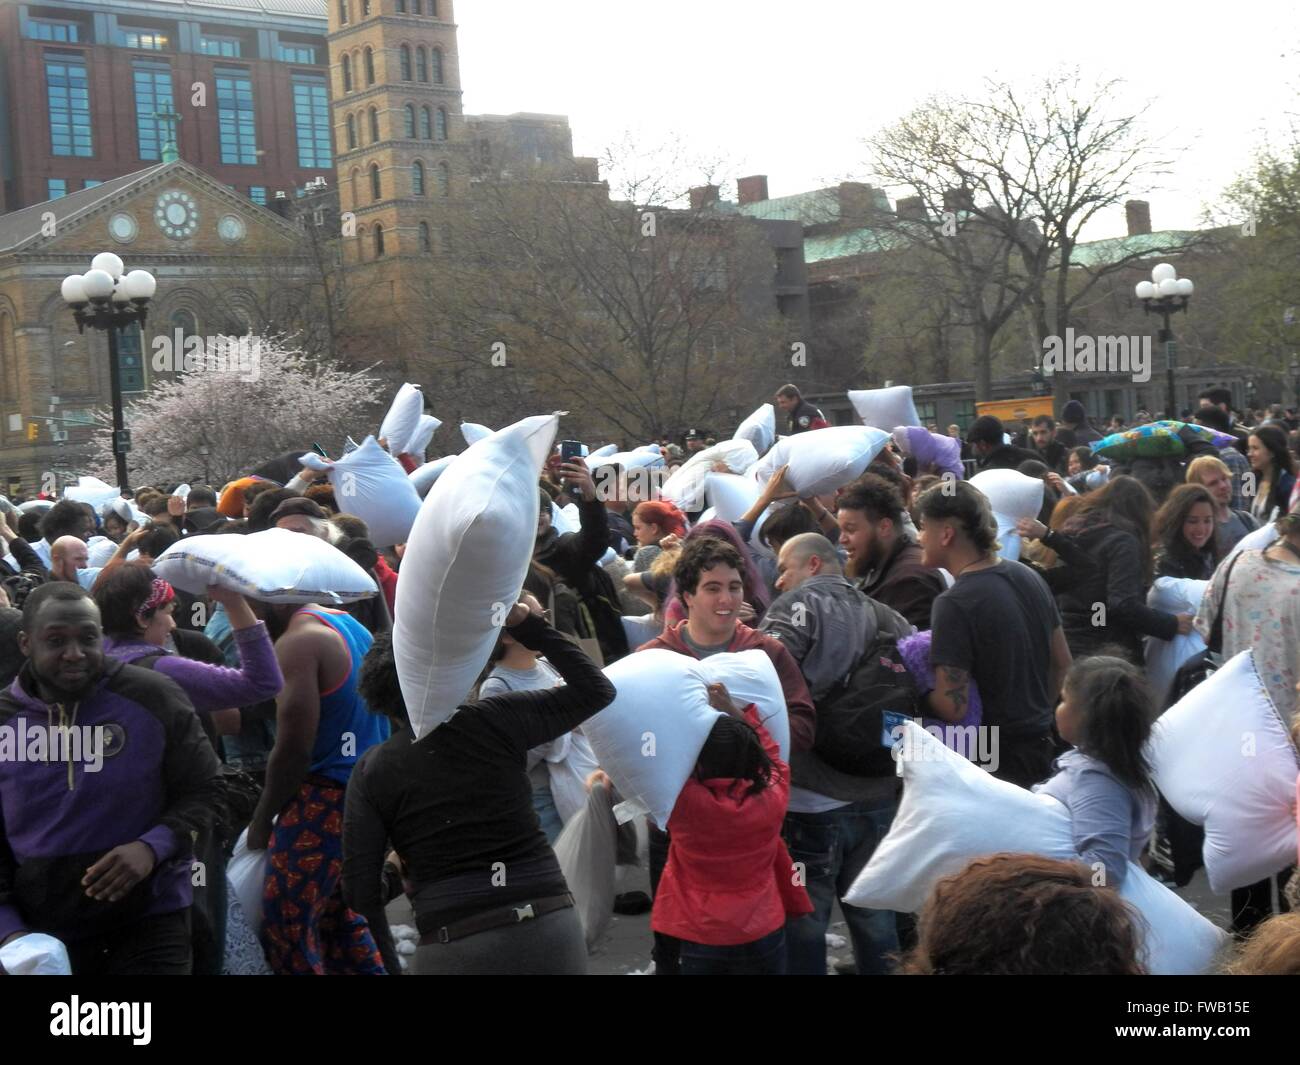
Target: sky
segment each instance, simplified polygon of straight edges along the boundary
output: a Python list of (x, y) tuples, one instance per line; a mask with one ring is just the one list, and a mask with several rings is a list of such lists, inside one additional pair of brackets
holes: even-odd
[[(988, 74), (1023, 81), (1068, 64), (1090, 79), (1123, 78), (1112, 102), (1134, 113), (1146, 107), (1146, 130), (1172, 153), (1176, 165), (1157, 188), (1135, 189), (1133, 197), (1150, 200), (1154, 229), (1194, 227), (1265, 141), (1285, 142), (1292, 120), (1300, 116), (1300, 6), (1289, 0), (1239, 0), (1231, 5), (1190, 0), (1174, 5), (1095, 0), (1088, 5), (996, 0), (990, 4), (880, 4), (858, 0), (696, 0), (692, 3), (654, 5), (634, 0), (459, 0), (455, 11), (466, 113), (542, 112), (569, 116), (577, 155), (602, 156), (610, 146), (631, 142), (645, 150), (679, 142), (692, 162), (679, 167), (681, 188), (704, 183), (711, 162), (729, 199), (728, 178), (766, 173), (773, 198), (871, 175), (865, 139), (937, 92), (976, 93)], [(1123, 208), (1099, 216), (1085, 237), (1096, 239), (1124, 233)]]

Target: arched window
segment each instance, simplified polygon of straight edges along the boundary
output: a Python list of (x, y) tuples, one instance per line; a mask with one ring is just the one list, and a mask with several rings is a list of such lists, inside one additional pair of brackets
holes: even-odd
[(413, 14), (419, 15), (423, 13), (422, 8), (422, 0), (413, 0), (412, 9)]
[(421, 162), (415, 161), (412, 167), (412, 196), (423, 197), (425, 194), (425, 170), (424, 166)]
[(352, 80), (351, 62), (349, 56), (345, 55), (342, 58), (342, 69), (343, 87), (345, 92), (351, 92), (353, 87)]
[(407, 13), (407, 0), (397, 0), (397, 13)]
[(443, 108), (439, 107), (436, 112), (435, 117), (434, 139), (438, 141), (445, 141), (447, 138), (447, 111)]
[(419, 222), (419, 238), (420, 252), (423, 254), (428, 254), (432, 252), (431, 236), (429, 226), (427, 222)]
[(362, 17), (368, 17), (371, 13), (371, 0), (362, 0)]
[(450, 178), (449, 167), (444, 161), (438, 165), (437, 172), (438, 192), (440, 196), (445, 197), (449, 196), (450, 192)]
[(381, 183), (380, 170), (377, 164), (372, 164), (370, 168), (370, 178), (372, 201), (378, 201), (381, 197)]
[(359, 202), (358, 186), (359, 172), (355, 167), (350, 174), (350, 181), (351, 203), (354, 208)]
[(429, 82), (427, 55), (426, 50), (421, 46), (417, 46), (415, 55), (416, 57), (416, 63), (417, 79), (421, 82)]
[(436, 17), (438, 13), (437, 10), (437, 0), (428, 0), (428, 14), (431, 16)]
[(420, 138), (427, 140), (432, 139), (431, 110), (427, 106), (421, 108), (420, 121)]
[(356, 231), (357, 243), (357, 257), (358, 261), (364, 261), (367, 236), (367, 231), (365, 226), (359, 226)]
[(430, 60), (431, 58), (432, 81), (437, 84), (444, 84), (444, 79), (442, 50), (435, 48), (431, 50)]
[(338, 5), (339, 16), (340, 24), (345, 25), (349, 23), (349, 13), (347, 0), (339, 0)]
[(369, 116), (370, 138), (372, 144), (378, 142), (380, 138), (379, 128), (378, 113), (376, 109), (371, 107), (368, 112)]
[(404, 44), (400, 48), (399, 56), (400, 72), (400, 78), (404, 81), (412, 81), (412, 73), (411, 50), (408, 45)]
[(346, 119), (347, 145), (349, 150), (354, 150), (358, 147), (357, 140), (357, 133), (355, 115), (349, 114)]
[(375, 75), (373, 51), (369, 46), (364, 51), (364, 65), (366, 82), (367, 86), (375, 84)]
[(5, 399), (15, 399), (17, 395), (17, 352), (12, 318), (6, 313), (0, 315), (0, 385)]
[(376, 258), (383, 257), (385, 253), (384, 238), (384, 231), (381, 224), (376, 224), (374, 228), (374, 252)]
[(404, 106), (403, 112), (404, 116), (404, 134), (407, 139), (415, 139), (416, 135), (416, 126), (415, 109), (414, 105), (409, 103)]

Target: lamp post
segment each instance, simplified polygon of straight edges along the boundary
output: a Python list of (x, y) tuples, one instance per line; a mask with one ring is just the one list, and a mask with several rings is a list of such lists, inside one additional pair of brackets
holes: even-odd
[(1031, 394), (1036, 397), (1042, 397), (1049, 393), (1050, 387), (1042, 371), (1041, 367), (1035, 367), (1030, 371), (1031, 377)]
[(204, 472), (204, 486), (209, 485), (211, 480), (210, 475), (210, 467), (209, 463), (210, 447), (205, 443), (199, 446), (197, 450), (199, 455), (202, 459)]
[(68, 275), (61, 284), (62, 297), (72, 310), (79, 332), (83, 334), (87, 325), (105, 331), (108, 337), (113, 418), (113, 448), (119, 490), (125, 494), (129, 490), (126, 456), (130, 449), (130, 436), (124, 425), (119, 369), (118, 331), (135, 322), (144, 325), (147, 315), (147, 307), (156, 290), (156, 279), (145, 270), (126, 271), (122, 260), (110, 251), (95, 255), (88, 273)]
[(1167, 381), (1167, 417), (1172, 419), (1178, 416), (1175, 391), (1176, 348), (1170, 323), (1171, 315), (1179, 311), (1186, 311), (1194, 287), (1191, 279), (1178, 279), (1175, 267), (1163, 262), (1151, 270), (1151, 280), (1139, 282), (1135, 288), (1135, 296), (1143, 302), (1144, 313), (1156, 313), (1162, 316), (1163, 324), (1158, 336), (1159, 341), (1165, 345)]

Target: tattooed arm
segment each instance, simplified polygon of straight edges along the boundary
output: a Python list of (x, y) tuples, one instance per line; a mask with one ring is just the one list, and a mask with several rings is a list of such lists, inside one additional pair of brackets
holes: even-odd
[(945, 721), (955, 723), (961, 721), (968, 711), (970, 683), (970, 674), (967, 670), (952, 666), (940, 665), (935, 667), (935, 688), (928, 695), (929, 705), (934, 714)]

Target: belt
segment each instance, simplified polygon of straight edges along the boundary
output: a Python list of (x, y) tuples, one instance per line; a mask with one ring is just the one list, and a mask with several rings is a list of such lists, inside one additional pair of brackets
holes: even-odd
[(549, 913), (574, 906), (574, 900), (571, 892), (560, 895), (543, 897), (530, 902), (494, 909), (435, 929), (421, 936), (418, 945), (423, 946), (439, 943), (444, 944), (496, 928), (520, 923), (526, 920), (538, 918)]

